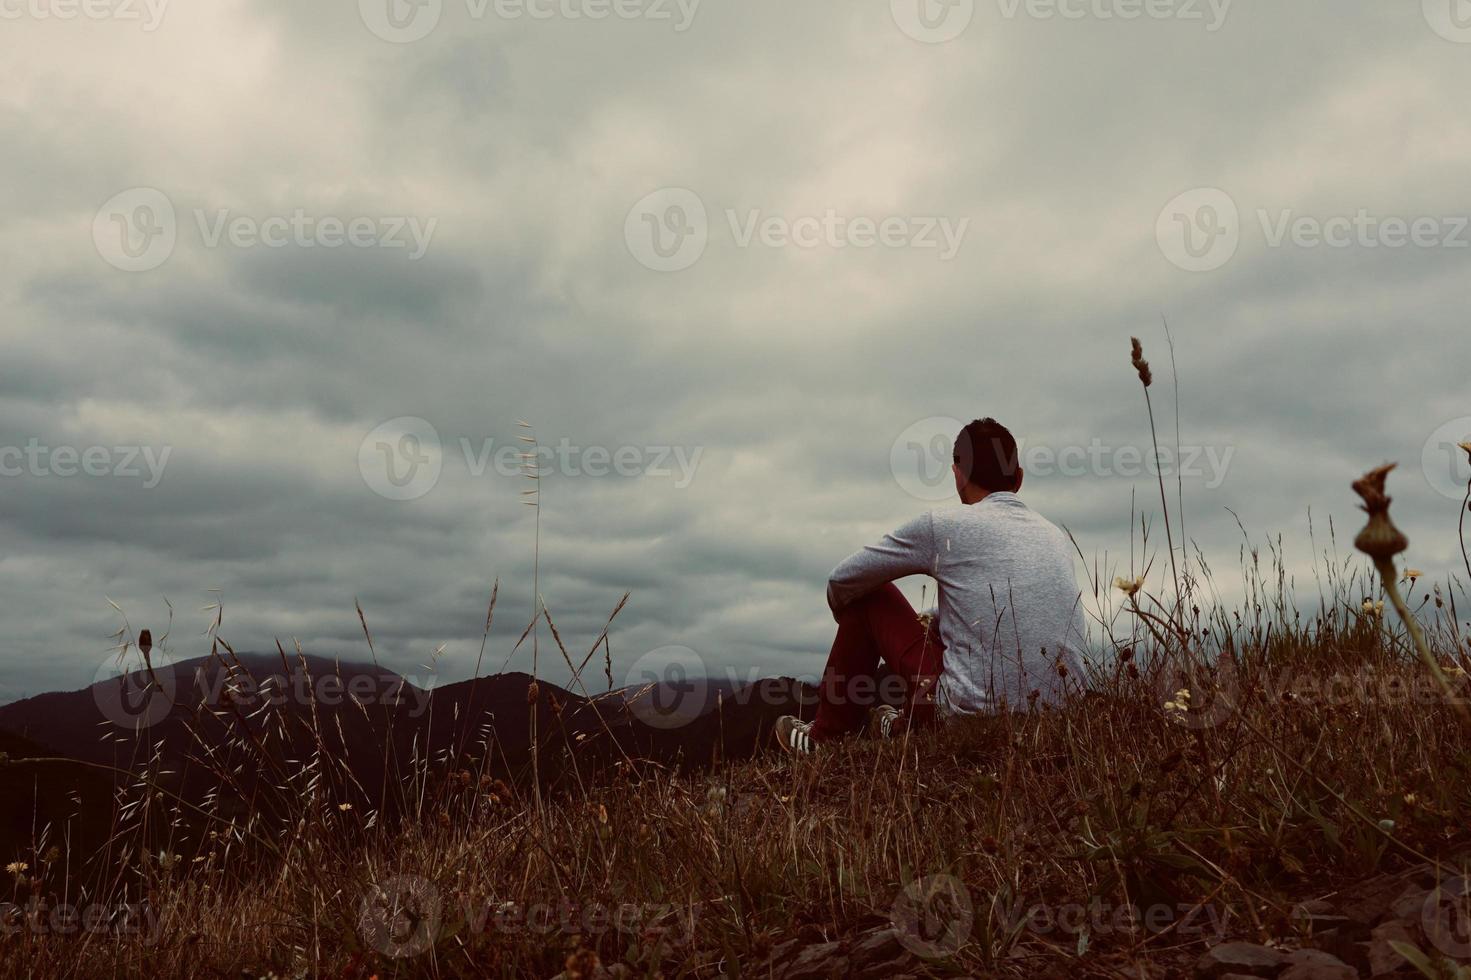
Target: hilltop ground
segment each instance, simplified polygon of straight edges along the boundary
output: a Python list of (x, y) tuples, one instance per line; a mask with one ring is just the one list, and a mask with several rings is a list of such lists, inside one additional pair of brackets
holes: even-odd
[[(1375, 927), (1395, 900), (1404, 940), (1433, 958), (1464, 954), (1466, 917), (1426, 886), (1457, 881), (1454, 858), (1470, 846), (1466, 740), (1458, 705), (1429, 684), (1404, 635), (1376, 608), (1328, 602), (1311, 624), (1295, 627), (1263, 612), (1192, 623), (1191, 634), (1220, 652), (1216, 668), (1187, 670), (1146, 631), (1120, 650), (1110, 671), (1063, 709), (970, 720), (896, 743), (856, 740), (810, 760), (771, 754), (683, 775), (651, 762), (621, 761), (616, 772), (543, 795), (469, 770), (424, 766), (403, 781), (411, 802), (404, 820), (376, 827), (373, 813), (295, 791), (288, 823), (223, 824), (169, 853), (134, 853), (114, 878), (80, 894), (56, 852), (27, 855), (9, 874), (14, 903), (0, 974), (19, 976), (533, 976), (574, 975), (755, 976), (1185, 976), (1206, 947), (1227, 939), (1328, 949), (1369, 975), (1371, 946), (1382, 961), (1390, 933)], [(1455, 623), (1438, 605), (1430, 634), (1462, 700), (1464, 646)], [(1395, 892), (1368, 913), (1342, 913), (1364, 889)], [(167, 815), (171, 804), (138, 781), (134, 806)], [(64, 903), (97, 921), (67, 935)], [(303, 770), (331, 768), (330, 759), (301, 759)], [(1259, 975), (1287, 973), (1270, 961)]]

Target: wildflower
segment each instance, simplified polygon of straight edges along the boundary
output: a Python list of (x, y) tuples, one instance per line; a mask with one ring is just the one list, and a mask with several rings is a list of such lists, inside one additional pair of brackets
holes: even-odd
[(1168, 711), (1177, 712), (1181, 714), (1189, 713), (1191, 692), (1186, 688), (1182, 688), (1175, 693), (1173, 700), (1164, 702), (1164, 708)]
[(348, 812), (353, 809), (353, 805), (349, 802), (346, 802), (338, 804), (337, 809), (341, 812)]
[(1116, 577), (1114, 586), (1128, 596), (1132, 597), (1139, 592), (1144, 583), (1143, 575), (1131, 580), (1120, 577)]
[(1404, 573), (1404, 580), (1408, 581), (1412, 583), (1422, 576), (1423, 572), (1417, 569), (1407, 568)]
[(6, 872), (17, 877), (25, 873), (30, 866), (24, 862), (17, 861), (7, 864), (6, 868)]

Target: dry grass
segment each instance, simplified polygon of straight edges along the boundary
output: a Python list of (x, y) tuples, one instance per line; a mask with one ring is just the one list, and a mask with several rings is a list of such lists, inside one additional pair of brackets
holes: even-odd
[[(0, 940), (2, 976), (544, 976), (622, 962), (636, 976), (766, 975), (770, 951), (795, 938), (810, 944), (897, 920), (920, 959), (916, 968), (937, 975), (1164, 976), (1205, 943), (1227, 936), (1293, 941), (1303, 927), (1292, 905), (1387, 868), (1460, 854), (1471, 844), (1471, 760), (1459, 722), (1471, 636), (1462, 634), (1453, 602), (1464, 583), (1407, 583), (1431, 655), (1453, 688), (1450, 699), (1434, 680), (1365, 564), (1327, 552), (1315, 575), (1316, 610), (1296, 596), (1279, 553), (1241, 548), (1244, 605), (1221, 605), (1205, 557), (1180, 555), (1160, 599), (1132, 584), (1150, 568), (1128, 568), (1128, 592), (1104, 585), (1112, 573), (1095, 567), (1091, 588), (1095, 621), (1111, 659), (1063, 708), (965, 720), (894, 743), (854, 740), (808, 760), (771, 754), (692, 776), (625, 761), (614, 775), (544, 798), (538, 789), (508, 787), (457, 760), (408, 760), (397, 783), (403, 820), (336, 806), (321, 788), (345, 777), (324, 751), (300, 762), (249, 822), (219, 818), (216, 799), (191, 812), (145, 773), (132, 783), (118, 827), (116, 873), (86, 880), (67, 874), (44, 838), (10, 875), (11, 900), (32, 910)], [(113, 913), (136, 902), (141, 932), (62, 935), (43, 909), (59, 902)], [(162, 826), (175, 828), (164, 856), (140, 844)], [(229, 794), (231, 771), (221, 769), (221, 799)]]
[[(815, 941), (889, 919), (907, 884), (939, 874), (962, 883), (973, 905), (961, 944), (936, 932), (928, 968), (1023, 975), (1086, 948), (1079, 966), (1094, 968), (1231, 934), (1266, 939), (1292, 935), (1291, 904), (1393, 864), (1448, 854), (1468, 843), (1468, 759), (1455, 712), (1429, 684), (1406, 637), (1373, 606), (1363, 609), (1347, 576), (1311, 622), (1300, 622), (1284, 598), (1192, 622), (1188, 631), (1219, 658), (1211, 671), (1182, 668), (1177, 644), (1128, 612), (1115, 666), (1063, 709), (965, 721), (902, 743), (852, 742), (811, 761), (770, 755), (694, 777), (626, 764), (620, 778), (552, 799), (540, 811), (514, 789), (424, 764), (405, 779), (409, 792), (433, 785), (432, 804), (399, 826), (369, 828), (369, 814), (329, 806), (306, 790), (275, 840), (254, 839), (268, 824), (205, 833), (187, 860), (133, 854), (116, 877), (86, 895), (38, 856), (12, 882), (15, 903), (37, 897), (87, 906), (147, 905), (143, 936), (58, 935), (54, 927), (16, 929), (4, 939), (4, 975), (552, 976), (579, 949), (665, 975), (714, 975), (735, 962), (758, 966), (772, 946), (797, 935)], [(1154, 932), (1097, 925), (1115, 918), (1090, 914), (1090, 930), (1017, 921), (1031, 907), (1165, 910)], [(1460, 680), (1468, 649), (1447, 609), (1432, 599), (1426, 631), (1449, 675)], [(137, 802), (167, 812), (168, 799)]]

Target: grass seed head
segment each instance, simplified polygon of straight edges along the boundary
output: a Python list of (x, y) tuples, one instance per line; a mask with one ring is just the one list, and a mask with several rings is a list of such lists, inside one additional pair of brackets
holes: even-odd
[(1152, 383), (1152, 373), (1148, 362), (1143, 356), (1141, 343), (1138, 338), (1131, 337), (1131, 363), (1138, 373), (1141, 382), (1147, 389)]

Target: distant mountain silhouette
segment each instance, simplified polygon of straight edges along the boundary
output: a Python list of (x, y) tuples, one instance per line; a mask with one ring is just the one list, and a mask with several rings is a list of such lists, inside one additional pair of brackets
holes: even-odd
[[(498, 674), (426, 689), (385, 668), (321, 657), (254, 653), (198, 658), (106, 680), (78, 691), (46, 693), (0, 707), (0, 731), (31, 757), (47, 753), (109, 768), (89, 769), (52, 763), (43, 780), (48, 819), (57, 820), (70, 812), (61, 801), (81, 793), (86, 811), (109, 810), (112, 785), (151, 762), (163, 789), (192, 801), (218, 791), (219, 810), (225, 817), (256, 815), (305, 788), (308, 769), (331, 800), (392, 814), (405, 805), (404, 779), (423, 767), (446, 778), (463, 768), (524, 785), (532, 778), (532, 713), (538, 745), (536, 775), (545, 786), (611, 777), (613, 764), (634, 758), (678, 768), (702, 768), (722, 759), (748, 757), (768, 743), (775, 719), (786, 713), (810, 714), (812, 689), (790, 679), (769, 679), (743, 686), (703, 678), (610, 691), (587, 697), (539, 680), (523, 673)], [(7, 833), (28, 840), (30, 812), (12, 804), (3, 812)], [(26, 795), (24, 767), (6, 767), (0, 778), (7, 799)], [(345, 762), (342, 766), (307, 767), (317, 752)]]

